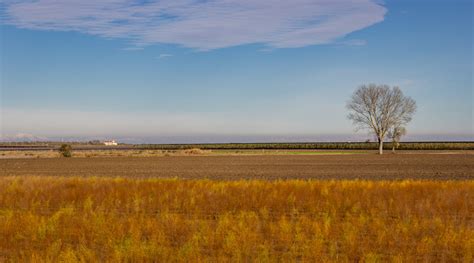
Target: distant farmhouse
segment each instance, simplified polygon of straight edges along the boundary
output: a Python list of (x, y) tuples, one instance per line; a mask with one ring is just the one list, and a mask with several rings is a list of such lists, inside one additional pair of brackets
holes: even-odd
[(107, 146), (116, 146), (119, 144), (114, 140), (107, 140), (109, 141), (104, 141), (103, 144)]

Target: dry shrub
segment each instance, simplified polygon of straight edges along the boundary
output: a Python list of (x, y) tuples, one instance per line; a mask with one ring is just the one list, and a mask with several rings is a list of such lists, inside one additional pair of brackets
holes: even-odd
[(72, 146), (69, 144), (62, 144), (59, 149), (59, 153), (61, 157), (68, 157), (66, 158), (72, 157)]
[(190, 155), (200, 155), (208, 153), (210, 151), (206, 151), (199, 148), (194, 148), (190, 149), (187, 149), (182, 151), (183, 154)]
[(241, 262), (259, 261), (344, 262), (364, 261), (373, 262), (472, 262), (474, 249), (474, 182), (405, 181), (397, 182), (344, 181), (239, 181), (229, 182), (202, 180), (149, 179), (49, 177), (0, 177), (0, 261), (25, 262), (58, 262), (62, 261), (109, 262), (208, 262), (234, 261)]

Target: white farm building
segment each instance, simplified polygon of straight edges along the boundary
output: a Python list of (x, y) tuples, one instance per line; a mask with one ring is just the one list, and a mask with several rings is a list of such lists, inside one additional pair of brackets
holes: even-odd
[(110, 146), (115, 146), (119, 144), (114, 140), (110, 140), (102, 142), (105, 144), (103, 145)]

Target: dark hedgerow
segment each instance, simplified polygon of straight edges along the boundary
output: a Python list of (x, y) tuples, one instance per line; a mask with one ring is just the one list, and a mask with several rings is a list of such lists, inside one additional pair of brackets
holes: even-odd
[[(199, 148), (203, 150), (241, 150), (246, 149), (250, 150), (267, 149), (278, 149), (295, 150), (299, 149), (330, 150), (374, 150), (378, 149), (378, 143), (374, 142), (317, 142), (315, 143), (249, 143), (197, 144), (149, 144), (135, 145), (136, 148), (145, 149), (177, 150), (186, 149)], [(398, 148), (400, 150), (474, 150), (474, 142), (470, 141), (471, 142), (401, 142)], [(388, 142), (384, 144), (384, 149), (392, 149), (392, 143)]]

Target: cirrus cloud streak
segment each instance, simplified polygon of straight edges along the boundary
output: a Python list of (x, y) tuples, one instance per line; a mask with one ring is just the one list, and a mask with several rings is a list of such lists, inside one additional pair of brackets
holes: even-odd
[(141, 46), (163, 43), (178, 45), (199, 50), (209, 50), (248, 44), (262, 44), (272, 48), (293, 48), (319, 44), (330, 43), (352, 32), (363, 29), (383, 20), (387, 10), (379, 1), (371, 0), (294, 0), (290, 1), (272, 0), (171, 0), (154, 1), (134, 0), (35, 0), (31, 1), (5, 0), (1, 9), (3, 23), (34, 30), (76, 31), (108, 38), (121, 38), (130, 40), (134, 45)]

